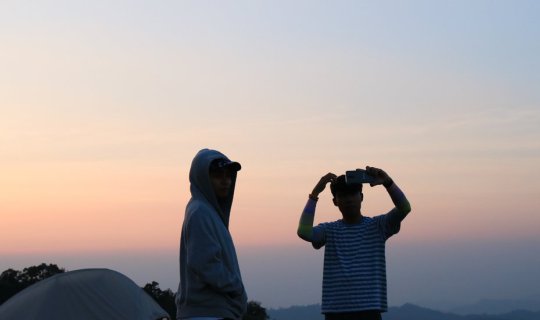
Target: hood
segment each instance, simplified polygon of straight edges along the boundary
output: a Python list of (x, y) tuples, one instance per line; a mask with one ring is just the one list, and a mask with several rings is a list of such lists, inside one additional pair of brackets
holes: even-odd
[(231, 191), (228, 199), (221, 205), (219, 203), (212, 186), (209, 174), (211, 161), (218, 159), (230, 159), (220, 152), (215, 150), (207, 149), (202, 149), (197, 153), (192, 162), (189, 176), (192, 199), (202, 200), (211, 204), (216, 210), (227, 228), (229, 224), (229, 220), (234, 194), (237, 175), (237, 172), (233, 172), (232, 179)]

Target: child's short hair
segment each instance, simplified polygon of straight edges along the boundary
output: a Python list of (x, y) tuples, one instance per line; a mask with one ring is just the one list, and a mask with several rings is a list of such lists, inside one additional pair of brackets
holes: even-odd
[(337, 193), (346, 194), (353, 194), (357, 192), (362, 192), (362, 184), (347, 184), (345, 179), (345, 175), (341, 175), (332, 183), (330, 185), (331, 192), (334, 197), (335, 197)]

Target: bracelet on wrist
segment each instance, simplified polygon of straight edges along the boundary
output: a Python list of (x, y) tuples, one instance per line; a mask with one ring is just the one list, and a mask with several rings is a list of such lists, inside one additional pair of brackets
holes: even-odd
[(318, 197), (311, 194), (310, 195), (309, 193), (308, 198), (314, 201), (318, 201), (319, 198)]
[(392, 179), (388, 180), (390, 181), (387, 181), (384, 183), (383, 184), (384, 187), (387, 188), (391, 187), (394, 183)]

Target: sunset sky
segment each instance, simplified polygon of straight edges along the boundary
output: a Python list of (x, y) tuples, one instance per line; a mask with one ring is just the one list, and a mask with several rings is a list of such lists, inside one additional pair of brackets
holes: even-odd
[[(405, 303), (469, 303), (484, 298), (540, 298), (540, 1), (74, 1), (7, 1), (0, 1), (0, 271), (43, 263), (55, 263), (70, 270), (104, 266), (124, 273), (142, 285), (153, 280), (176, 291), (178, 276), (178, 245), (184, 209), (189, 197), (188, 169), (194, 154), (203, 147), (218, 149), (241, 164), (230, 227), (238, 252), (249, 297), (271, 307), (319, 303), (322, 273), (322, 251), (315, 251), (295, 235), (298, 219), (310, 191), (323, 174), (368, 166), (384, 168), (409, 197), (413, 210), (397, 236), (388, 241), (389, 305)], [(383, 187), (366, 188), (362, 214), (370, 216), (387, 212), (393, 206)], [(341, 218), (327, 191), (319, 201), (316, 223)]]

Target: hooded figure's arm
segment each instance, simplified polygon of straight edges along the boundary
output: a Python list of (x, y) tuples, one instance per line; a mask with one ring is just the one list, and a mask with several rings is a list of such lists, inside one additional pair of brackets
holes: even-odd
[(226, 263), (223, 259), (223, 249), (215, 234), (216, 230), (209, 216), (213, 212), (205, 212), (201, 214), (192, 215), (188, 223), (187, 230), (187, 260), (188, 268), (196, 274), (202, 281), (220, 292), (234, 296), (238, 296), (243, 294), (244, 288), (240, 276), (233, 270)]

